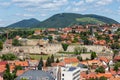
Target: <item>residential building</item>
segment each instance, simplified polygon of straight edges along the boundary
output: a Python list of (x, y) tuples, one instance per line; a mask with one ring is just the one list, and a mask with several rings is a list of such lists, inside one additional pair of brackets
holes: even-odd
[(80, 68), (76, 67), (61, 67), (61, 80), (80, 80)]
[(34, 33), (34, 35), (40, 35), (42, 32), (42, 30), (35, 30)]

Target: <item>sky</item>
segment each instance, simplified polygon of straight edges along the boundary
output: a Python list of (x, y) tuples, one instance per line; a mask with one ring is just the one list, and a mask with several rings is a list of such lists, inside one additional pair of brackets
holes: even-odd
[(16, 22), (21, 20), (26, 19), (35, 18), (41, 21), (42, 21), (50, 17), (55, 14), (62, 13), (71, 13), (88, 14), (95, 14), (105, 16), (113, 19), (119, 22), (120, 22), (120, 0), (0, 0), (0, 27), (3, 27)]

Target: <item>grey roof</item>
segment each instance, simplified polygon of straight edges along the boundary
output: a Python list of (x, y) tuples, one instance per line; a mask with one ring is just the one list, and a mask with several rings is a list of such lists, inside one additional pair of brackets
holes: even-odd
[(16, 78), (15, 80), (21, 80), (23, 78), (30, 80), (55, 80), (50, 74), (44, 71), (38, 70), (30, 70), (21, 75)]
[(80, 63), (76, 66), (82, 68), (87, 68), (87, 66), (83, 64), (80, 64)]
[(76, 68), (77, 67), (70, 67), (68, 71), (74, 71)]

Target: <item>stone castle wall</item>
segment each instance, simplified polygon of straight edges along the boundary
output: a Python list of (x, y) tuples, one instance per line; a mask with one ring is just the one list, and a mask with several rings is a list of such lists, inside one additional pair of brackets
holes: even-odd
[[(54, 54), (60, 51), (63, 51), (61, 44), (48, 44), (46, 45), (42, 46), (44, 47), (36, 46), (26, 46), (12, 47), (14, 46), (10, 47), (5, 48), (7, 47), (5, 47), (2, 52), (3, 53), (13, 52), (14, 53), (19, 53), (20, 49), (21, 50), (25, 53), (35, 54), (39, 54), (43, 53), (48, 54)], [(78, 46), (80, 47), (84, 47), (87, 48), (88, 53), (90, 50), (97, 52), (96, 53), (108, 52), (106, 53), (112, 53), (112, 51), (105, 46), (89, 45), (91, 46), (87, 45), (69, 45), (68, 49), (66, 50), (69, 52), (74, 52), (74, 48)]]

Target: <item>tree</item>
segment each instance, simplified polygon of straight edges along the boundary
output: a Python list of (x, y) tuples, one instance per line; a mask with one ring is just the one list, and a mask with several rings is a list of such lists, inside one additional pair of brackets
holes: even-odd
[(53, 37), (52, 36), (48, 36), (49, 42), (51, 43), (53, 39)]
[(3, 79), (6, 80), (14, 80), (14, 76), (10, 73), (5, 72), (3, 75)]
[(66, 51), (69, 45), (64, 43), (62, 43), (62, 47), (64, 51)]
[(117, 50), (113, 50), (114, 55), (113, 53), (113, 60), (114, 58), (119, 52), (118, 50)]
[(87, 52), (87, 48), (83, 47), (82, 51), (83, 49), (83, 53)]
[(6, 80), (14, 80), (16, 78), (16, 74), (14, 73), (10, 73), (10, 69), (9, 64), (6, 64), (6, 70), (3, 75), (3, 79)]
[(77, 58), (80, 62), (81, 61), (83, 60), (81, 56), (77, 56)]
[(92, 45), (94, 43), (86, 38), (84, 40), (83, 38), (84, 45)]
[(3, 54), (1, 57), (2, 60), (14, 60), (18, 58), (14, 55), (15, 54), (10, 53), (6, 54)]
[(63, 41), (62, 40), (62, 39), (59, 35), (57, 38), (58, 43), (59, 42)]
[(97, 56), (95, 52), (92, 52), (91, 55), (91, 60), (92, 60), (97, 57)]
[(71, 42), (75, 43), (79, 41), (78, 38), (75, 37), (73, 41)]
[(51, 58), (51, 63), (54, 63), (54, 55), (52, 53)]
[(95, 70), (95, 72), (100, 73), (105, 73), (105, 71), (104, 67), (101, 66), (99, 67)]
[(120, 66), (116, 65), (115, 64), (114, 69), (117, 73), (119, 69), (119, 67)]
[(107, 34), (104, 39), (104, 40), (108, 43), (111, 41), (109, 36)]
[(9, 64), (6, 64), (6, 72), (10, 72), (10, 69)]
[(43, 61), (42, 56), (41, 58), (38, 65), (38, 70), (42, 70), (43, 64), (44, 64)]
[(97, 79), (91, 78), (88, 80), (95, 80)]
[(14, 74), (16, 74), (17, 70), (22, 70), (23, 69), (22, 66), (18, 65), (20, 66), (15, 66), (15, 69), (13, 71)]
[(80, 55), (82, 51), (83, 50), (79, 47), (75, 47), (74, 49), (74, 53), (77, 55)]
[(116, 62), (114, 65), (114, 70), (117, 72), (118, 71), (120, 66), (120, 62)]
[(4, 42), (0, 41), (0, 52), (3, 48), (3, 43)]
[(46, 66), (51, 66), (51, 60), (48, 56), (46, 63)]
[(115, 49), (119, 49), (120, 47), (119, 43), (116, 42), (110, 46), (112, 47), (110, 48)]
[(107, 80), (107, 78), (103, 76), (98, 79), (100, 80)]
[(20, 42), (16, 39), (13, 39), (12, 45), (15, 46), (21, 46)]
[(60, 62), (58, 58), (57, 57), (56, 63), (59, 63)]

